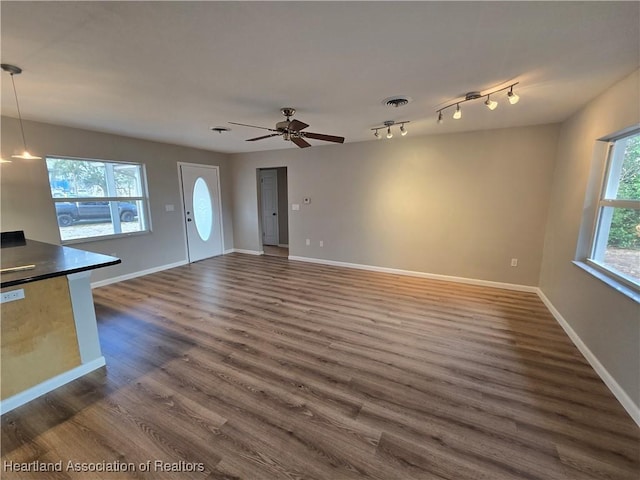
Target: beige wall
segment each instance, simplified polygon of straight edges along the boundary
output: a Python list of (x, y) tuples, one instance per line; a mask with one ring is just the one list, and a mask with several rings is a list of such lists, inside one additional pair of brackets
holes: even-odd
[(543, 292), (588, 348), (638, 408), (640, 404), (640, 310), (638, 304), (573, 264), (583, 219), (588, 227), (582, 233), (582, 238), (588, 237), (594, 212), (593, 203), (598, 192), (604, 160), (604, 149), (596, 144), (597, 139), (634, 125), (640, 123), (640, 77), (637, 71), (592, 101), (562, 125), (546, 230), (540, 285)]
[[(41, 156), (54, 155), (122, 161), (130, 161), (144, 163), (146, 168), (153, 231), (149, 234), (77, 244), (73, 247), (108, 254), (114, 254), (122, 259), (121, 265), (95, 271), (92, 275), (92, 282), (154, 268), (186, 260), (186, 253), (177, 166), (178, 161), (220, 166), (225, 249), (233, 248), (231, 209), (231, 194), (229, 186), (228, 156), (207, 151), (72, 128), (25, 121), (25, 128), (32, 152)], [(0, 224), (1, 231), (24, 230), (27, 238), (58, 244), (60, 240), (54, 208), (48, 184), (48, 175), (44, 160), (15, 160), (0, 166), (1, 213)], [(8, 158), (21, 143), (19, 125), (16, 119), (1, 117), (2, 158)], [(175, 212), (165, 212), (165, 204), (174, 204)]]
[[(287, 165), (289, 202), (300, 204), (300, 211), (289, 210), (289, 243), (291, 255), (525, 285), (537, 285), (558, 129), (557, 124), (459, 134), (400, 138), (389, 141), (367, 142), (232, 155), (234, 240), (236, 249), (260, 250), (258, 223), (256, 169)], [(519, 258), (518, 268), (509, 267), (512, 257)], [(302, 199), (311, 196), (311, 204), (304, 205)], [(311, 246), (304, 245), (307, 238), (311, 240)]]
[(279, 240), (279, 244), (288, 244), (288, 200), (287, 193), (288, 189), (287, 184), (287, 169), (284, 167), (278, 167), (277, 172), (278, 198), (278, 218)]

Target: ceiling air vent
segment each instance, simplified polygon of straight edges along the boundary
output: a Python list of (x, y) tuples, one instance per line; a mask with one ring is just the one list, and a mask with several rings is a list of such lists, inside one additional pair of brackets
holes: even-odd
[(383, 100), (382, 103), (387, 106), (396, 108), (404, 106), (411, 102), (413, 100), (409, 97), (405, 96), (393, 96), (395, 97), (390, 97)]

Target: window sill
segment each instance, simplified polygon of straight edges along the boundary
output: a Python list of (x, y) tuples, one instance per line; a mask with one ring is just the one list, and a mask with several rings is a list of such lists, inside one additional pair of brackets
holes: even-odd
[(91, 237), (86, 237), (74, 239), (65, 240), (61, 241), (61, 245), (65, 246), (74, 245), (106, 240), (126, 238), (134, 236), (146, 235), (151, 233), (151, 230), (147, 230), (143, 231), (115, 234), (106, 235)]
[(585, 262), (579, 261), (573, 261), (574, 265), (584, 270), (620, 293), (640, 304), (640, 294), (631, 288), (611, 277), (602, 271), (592, 266)]

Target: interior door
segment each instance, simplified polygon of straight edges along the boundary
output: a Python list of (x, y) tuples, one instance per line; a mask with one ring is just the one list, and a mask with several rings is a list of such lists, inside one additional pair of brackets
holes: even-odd
[(179, 164), (181, 180), (189, 262), (193, 262), (218, 255), (223, 254), (222, 225), (222, 217), (220, 201), (220, 189), (218, 171), (218, 167), (200, 166), (188, 164)]
[(261, 203), (262, 213), (263, 245), (279, 245), (278, 212), (278, 198), (277, 175), (277, 170), (273, 169), (267, 170), (260, 170)]

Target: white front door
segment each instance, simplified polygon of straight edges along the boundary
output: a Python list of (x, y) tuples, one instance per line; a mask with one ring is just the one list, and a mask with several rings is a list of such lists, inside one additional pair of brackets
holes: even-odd
[(223, 254), (222, 221), (218, 167), (213, 167), (179, 163), (185, 219), (189, 262), (193, 262), (217, 255)]
[(279, 245), (278, 212), (278, 197), (277, 174), (277, 170), (271, 169), (269, 170), (260, 170), (261, 205), (262, 207), (262, 223), (263, 235), (262, 237), (263, 245)]

